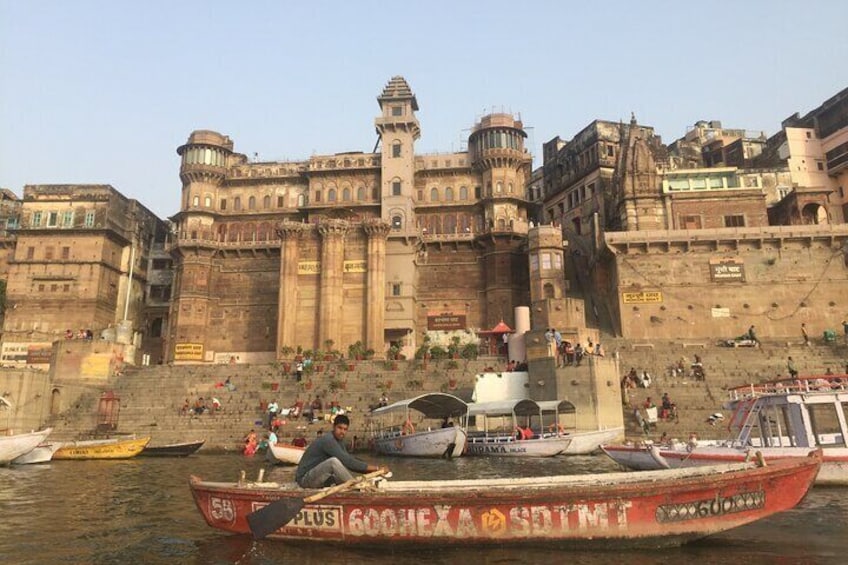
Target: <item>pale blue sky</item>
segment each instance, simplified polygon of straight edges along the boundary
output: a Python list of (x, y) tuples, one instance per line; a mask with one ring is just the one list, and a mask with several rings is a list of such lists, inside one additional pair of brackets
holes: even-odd
[(535, 166), (541, 165), (541, 144), (557, 135), (568, 139), (594, 119), (627, 120), (633, 110), (641, 123), (652, 125), (667, 143), (680, 136), (698, 119), (721, 120), (725, 126), (775, 132), (792, 112), (805, 113), (848, 85), (847, 1), (618, 1), (590, 2), (326, 1), (270, 2), (67, 0), (0, 0), (0, 185), (20, 195), (25, 184), (58, 183), (107, 183), (164, 217), (178, 212), (180, 187), (176, 149), (194, 129), (212, 129), (232, 137), (237, 151), (266, 160), (303, 159), (313, 154), (373, 149), (375, 141), (373, 121), (379, 110), (375, 98), (392, 75), (404, 75), (417, 96), (422, 133), (416, 152), (458, 151), (476, 119), (492, 109), (519, 113), (529, 130)]

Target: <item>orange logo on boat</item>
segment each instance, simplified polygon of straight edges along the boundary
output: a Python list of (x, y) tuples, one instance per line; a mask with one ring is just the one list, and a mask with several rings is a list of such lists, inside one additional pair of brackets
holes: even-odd
[(496, 535), (505, 532), (506, 528), (506, 516), (497, 509), (491, 509), (491, 510), (482, 514), (482, 522), (481, 524), (483, 531), (491, 535)]

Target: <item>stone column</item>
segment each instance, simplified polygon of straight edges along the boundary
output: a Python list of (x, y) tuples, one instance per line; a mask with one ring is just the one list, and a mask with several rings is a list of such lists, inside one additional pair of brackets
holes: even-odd
[(337, 348), (341, 346), (342, 324), (343, 286), (344, 264), (344, 239), (349, 227), (349, 222), (341, 219), (325, 219), (318, 226), (318, 231), (322, 237), (321, 258), (321, 275), (319, 305), (319, 322), (318, 326), (319, 342), (318, 346), (323, 347), (326, 340), (332, 340)]
[(366, 348), (374, 350), (376, 355), (381, 356), (385, 350), (384, 341), (386, 280), (386, 239), (391, 229), (391, 225), (381, 220), (373, 220), (362, 224), (368, 237), (367, 242), (367, 293)]
[(276, 232), (282, 240), (280, 258), (280, 282), (279, 287), (276, 355), (279, 360), (281, 356), (280, 350), (284, 346), (296, 347), (296, 325), (297, 287), (299, 252), (299, 246), (302, 235), (305, 228), (304, 224), (288, 221), (282, 221), (276, 225)]

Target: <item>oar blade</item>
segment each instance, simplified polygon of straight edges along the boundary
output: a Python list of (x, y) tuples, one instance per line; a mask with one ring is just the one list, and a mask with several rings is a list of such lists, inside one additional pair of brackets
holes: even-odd
[(262, 539), (286, 525), (295, 518), (304, 505), (304, 501), (299, 498), (281, 498), (247, 515), (247, 520), (251, 531), (255, 539)]

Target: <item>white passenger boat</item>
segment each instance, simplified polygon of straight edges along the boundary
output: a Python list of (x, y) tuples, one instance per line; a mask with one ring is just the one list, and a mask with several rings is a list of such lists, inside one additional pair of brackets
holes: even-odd
[(397, 456), (420, 457), (458, 457), (463, 453), (466, 443), (466, 431), (464, 427), (464, 421), (468, 408), (466, 403), (457, 397), (446, 393), (429, 393), (375, 409), (371, 414), (370, 439), (374, 449), (378, 454)]
[(275, 444), (269, 444), (268, 449), (275, 460), (280, 463), (292, 465), (298, 465), (305, 451), (305, 448), (286, 443), (277, 443)]
[(55, 452), (62, 447), (63, 443), (61, 442), (52, 441), (39, 443), (36, 447), (27, 453), (23, 454), (11, 461), (13, 465), (46, 463), (51, 461)]
[(9, 465), (14, 459), (31, 451), (46, 439), (48, 435), (53, 431), (51, 427), (41, 431), (3, 436), (0, 436), (0, 465)]
[(543, 436), (547, 437), (553, 435), (565, 437), (572, 440), (562, 455), (585, 455), (598, 451), (601, 445), (624, 437), (624, 426), (605, 429), (579, 431), (567, 421), (569, 416), (575, 414), (575, 407), (571, 402), (564, 400), (554, 400), (552, 401), (537, 401), (541, 411), (542, 424), (541, 428)]
[(638, 470), (649, 470), (741, 461), (752, 457), (754, 451), (760, 452), (766, 460), (795, 456), (805, 457), (811, 448), (821, 447), (823, 454), (823, 462), (815, 484), (848, 485), (848, 422), (848, 375), (825, 375), (819, 376), (778, 380), (755, 385), (744, 385), (730, 390), (730, 399), (725, 408), (732, 411), (728, 428), (735, 433), (735, 437), (726, 441), (675, 441), (668, 444), (645, 444), (604, 445), (602, 449), (610, 457), (623, 466)]
[(468, 404), (468, 415), (469, 427), (466, 454), (471, 455), (482, 455), (520, 457), (549, 457), (565, 453), (572, 441), (570, 437), (556, 432), (552, 433), (544, 429), (541, 408), (535, 401), (527, 399), (476, 403)]

